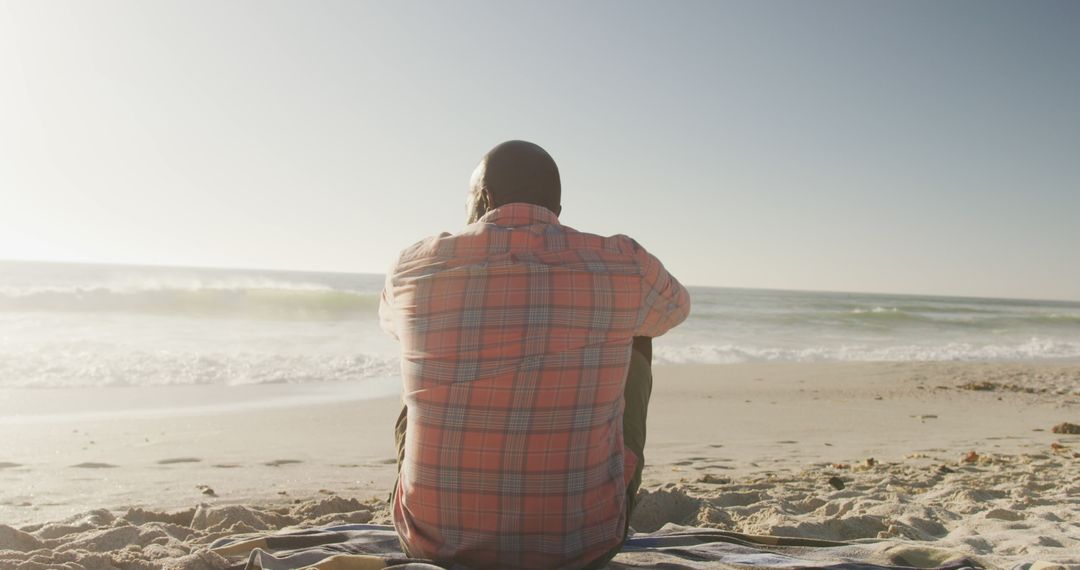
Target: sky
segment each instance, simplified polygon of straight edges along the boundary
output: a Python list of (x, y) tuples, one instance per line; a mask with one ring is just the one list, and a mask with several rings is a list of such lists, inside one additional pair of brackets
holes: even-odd
[(469, 175), (484, 152), (505, 139), (525, 139), (544, 146), (561, 166), (564, 223), (585, 232), (632, 235), (685, 283), (700, 285), (1080, 300), (1080, 2), (884, 2), (550, 2), (0, 1), (0, 259), (20, 259), (382, 273), (401, 249), (428, 235), (462, 228)]

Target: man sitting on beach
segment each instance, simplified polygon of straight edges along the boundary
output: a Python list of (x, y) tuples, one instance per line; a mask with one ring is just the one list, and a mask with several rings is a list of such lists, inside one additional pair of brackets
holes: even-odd
[(480, 568), (598, 568), (618, 553), (626, 534), (644, 463), (645, 419), (651, 388), (651, 340), (685, 320), (691, 303), (687, 292), (656, 258), (627, 236), (601, 237), (560, 225), (561, 184), (557, 166), (547, 152), (533, 143), (510, 141), (492, 148), (475, 170), (471, 184), (469, 225), (457, 234), (442, 233), (405, 249), (387, 278), (379, 311), (384, 329), (401, 341), (405, 406), (396, 426), (399, 477), (393, 493), (393, 520), (407, 555)]

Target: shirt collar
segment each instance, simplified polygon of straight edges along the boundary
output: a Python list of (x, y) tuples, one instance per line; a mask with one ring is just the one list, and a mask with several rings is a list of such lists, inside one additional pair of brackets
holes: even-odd
[(478, 223), (490, 223), (500, 226), (508, 227), (523, 226), (538, 224), (559, 224), (557, 215), (545, 207), (527, 203), (518, 202), (503, 205), (488, 212), (478, 220)]

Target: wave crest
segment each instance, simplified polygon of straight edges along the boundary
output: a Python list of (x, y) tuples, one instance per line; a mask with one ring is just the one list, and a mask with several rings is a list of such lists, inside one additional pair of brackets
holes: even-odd
[(253, 318), (298, 319), (339, 319), (366, 316), (375, 317), (380, 296), (376, 293), (338, 290), (323, 286), (267, 283), (210, 283), (194, 286), (161, 284), (139, 287), (55, 287), (24, 290), (0, 290), (0, 310), (21, 311), (88, 312), (115, 312), (212, 316), (237, 316)]

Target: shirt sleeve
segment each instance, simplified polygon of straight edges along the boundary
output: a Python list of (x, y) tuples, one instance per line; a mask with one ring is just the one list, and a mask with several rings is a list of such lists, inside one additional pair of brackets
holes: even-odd
[(685, 320), (689, 314), (691, 303), (689, 293), (664, 267), (662, 263), (634, 241), (635, 253), (642, 272), (642, 314), (634, 336), (659, 337)]
[(380, 298), (379, 311), (378, 309), (380, 324), (381, 328), (388, 334), (395, 339), (399, 339), (398, 334), (396, 329), (395, 314), (393, 303), (393, 289), (392, 280), (394, 273), (393, 268), (388, 272), (384, 286)]

